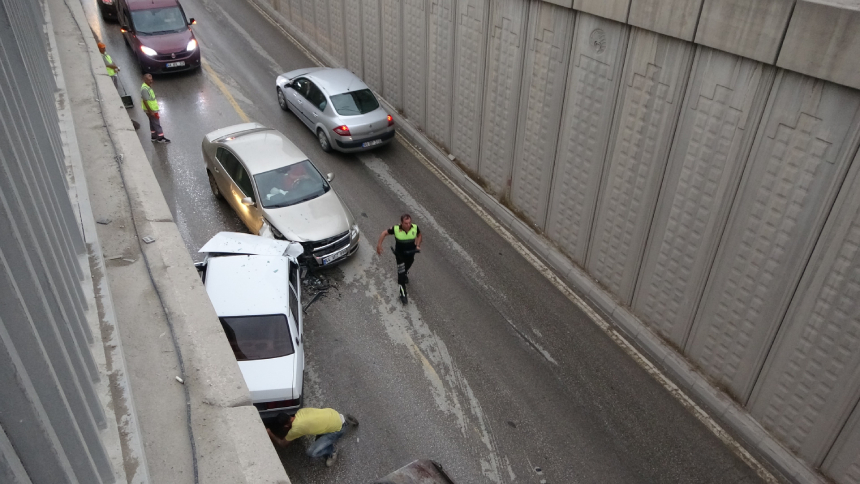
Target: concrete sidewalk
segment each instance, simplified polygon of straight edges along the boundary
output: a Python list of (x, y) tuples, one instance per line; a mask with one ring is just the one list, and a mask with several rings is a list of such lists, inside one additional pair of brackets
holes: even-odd
[[(68, 138), (70, 171), (77, 171), (80, 214), (87, 240), (99, 327), (105, 348), (105, 370), (109, 376), (112, 410), (116, 416), (121, 454), (115, 449), (114, 466), (121, 465), (128, 483), (227, 483), (290, 482), (250, 401), (249, 393), (210, 303), (122, 103), (105, 71), (79, 0), (46, 0), (48, 38), (53, 36), (55, 70), (59, 67), (66, 92), (61, 94), (71, 111), (60, 119)], [(155, 239), (145, 244), (144, 237)]]

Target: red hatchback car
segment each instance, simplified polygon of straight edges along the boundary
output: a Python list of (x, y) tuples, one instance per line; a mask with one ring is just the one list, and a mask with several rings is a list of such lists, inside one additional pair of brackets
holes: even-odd
[(181, 6), (177, 0), (119, 0), (117, 4), (118, 20), (126, 42), (136, 55), (143, 72), (156, 73), (165, 73), (199, 68), (201, 56), (198, 43), (189, 25), (196, 23), (193, 18), (187, 19)]

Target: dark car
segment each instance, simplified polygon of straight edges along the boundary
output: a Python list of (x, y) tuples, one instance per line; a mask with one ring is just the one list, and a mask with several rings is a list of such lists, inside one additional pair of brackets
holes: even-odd
[(117, 0), (95, 0), (99, 8), (102, 18), (106, 20), (117, 20), (118, 15), (117, 12), (117, 8), (116, 4)]
[(199, 46), (190, 26), (196, 23), (193, 18), (188, 20), (178, 0), (117, 0), (118, 20), (126, 42), (136, 55), (143, 72), (156, 73), (165, 73), (199, 68), (201, 59)]

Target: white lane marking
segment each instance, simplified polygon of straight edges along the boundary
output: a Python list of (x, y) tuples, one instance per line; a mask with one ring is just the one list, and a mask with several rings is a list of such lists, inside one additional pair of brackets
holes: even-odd
[(437, 407), (444, 413), (451, 415), (462, 435), (467, 438), (473, 429), (488, 451), (480, 460), (483, 475), (493, 483), (504, 482), (501, 467), (507, 467), (509, 476), (514, 474), (507, 459), (498, 455), (497, 445), (488, 421), (479, 402), (466, 379), (456, 365), (443, 340), (430, 329), (415, 304), (401, 305), (396, 298), (397, 290), (393, 275), (395, 266), (392, 258), (383, 256), (381, 260), (377, 258), (373, 247), (368, 239), (362, 238), (360, 242), (362, 246), (349, 263), (343, 265), (344, 284), (350, 284), (355, 288), (362, 288), (369, 299), (376, 302), (375, 312), (392, 342), (405, 346), (421, 366), (425, 377), (430, 382), (430, 390)]
[(422, 225), (426, 222), (434, 231), (434, 237), (438, 236), (447, 245), (469, 265), (470, 270), (466, 272), (469, 278), (484, 290), (492, 295), (488, 301), (516, 332), (520, 336), (533, 346), (546, 360), (557, 366), (557, 361), (538, 343), (518, 328), (516, 324), (507, 316), (507, 312), (496, 302), (508, 299), (494, 287), (489, 286), (486, 282), (487, 278), (481, 268), (470, 255), (436, 220), (431, 213), (422, 206), (391, 174), (387, 164), (371, 153), (362, 153), (357, 156), (410, 210), (416, 220), (420, 220)]
[(768, 484), (779, 484), (778, 480), (755, 458), (739, 443), (732, 437), (681, 389), (666, 376), (582, 299), (576, 294), (526, 246), (522, 243), (440, 170), (413, 144), (398, 133), (397, 138), (423, 165), (445, 184), (465, 203), (493, 229), (506, 240), (534, 267), (583, 312), (650, 375), (659, 383), (718, 438), (742, 460), (748, 465)]

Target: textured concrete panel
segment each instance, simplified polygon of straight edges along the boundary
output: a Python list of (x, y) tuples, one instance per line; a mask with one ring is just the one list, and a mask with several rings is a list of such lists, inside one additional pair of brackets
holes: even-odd
[(490, 18), (490, 37), (489, 41), (482, 126), (480, 158), (478, 172), (490, 193), (499, 196), (505, 195), (510, 185), (511, 168), (516, 132), (518, 107), (528, 11), (527, 3), (516, 0), (502, 0), (493, 3)]
[(704, 0), (702, 11), (694, 42), (770, 64), (775, 63), (780, 47), (794, 4), (794, 0)]
[(689, 41), (693, 40), (703, 0), (635, 0), (631, 5), (628, 20), (629, 24), (659, 33)]
[(631, 0), (573, 0), (573, 9), (620, 22), (625, 22), (627, 21)]
[(302, 4), (303, 0), (289, 0), (289, 17), (294, 25), (301, 29), (303, 24), (302, 21)]
[(518, 134), (513, 167), (511, 202), (534, 226), (544, 228), (565, 91), (565, 84), (570, 56), (571, 40), (573, 36), (574, 14), (572, 10), (537, 1), (531, 8), (523, 75), (522, 98), (520, 102)]
[(320, 2), (314, 2), (314, 17), (316, 32), (316, 40), (320, 47), (328, 54), (333, 55), (331, 48), (331, 36), (329, 26), (329, 5), (327, 1), (322, 1)]
[(822, 473), (839, 484), (860, 484), (860, 455), (857, 451), (860, 446), (860, 409), (855, 409), (850, 417), (821, 467)]
[(314, 15), (315, 15), (315, 0), (302, 0), (301, 13), (301, 27), (309, 39), (316, 39), (317, 35)]
[(403, 110), (402, 93), (402, 58), (403, 54), (402, 27), (402, 4), (400, 0), (382, 0), (381, 8), (382, 14), (382, 96), (396, 108), (401, 111)]
[(453, 68), (455, 0), (429, 0), (428, 30), (428, 69), (426, 129), (426, 135), (437, 144), (450, 151), (451, 143), (451, 122), (453, 82)]
[(699, 47), (659, 199), (632, 307), (640, 318), (677, 347), (683, 347), (709, 272), (716, 253), (720, 235), (725, 225), (774, 77), (775, 69), (754, 61), (704, 47)]
[(329, 10), (328, 8), (329, 30), (331, 41), (330, 54), (338, 61), (340, 66), (347, 67), (346, 52), (346, 37), (343, 14), (344, 10), (344, 0), (328, 0)]
[(346, 48), (346, 68), (362, 79), (364, 76), (363, 68), (362, 45), (362, 39), (361, 4), (362, 0), (343, 0), (344, 29)]
[(656, 201), (692, 60), (693, 44), (633, 27), (627, 54), (623, 82), (618, 99), (609, 146), (611, 151), (604, 173), (592, 237), (586, 263), (588, 269), (596, 279), (624, 302), (629, 304)]
[(426, 19), (425, 2), (421, 0), (404, 0), (402, 4), (403, 20), (403, 78), (404, 114), (414, 123), (422, 129), (426, 128), (425, 108), (426, 90), (426, 67), (427, 57), (426, 34)]
[(718, 271), (712, 271), (686, 349), (689, 357), (706, 373), (721, 384), (742, 403), (747, 400), (803, 271), (822, 226), (860, 141), (860, 93), (843, 87), (787, 71), (779, 71), (745, 172), (714, 263)]
[(382, 87), (382, 49), (380, 0), (362, 0), (361, 4), (363, 44), (364, 75), (363, 80), (370, 88), (380, 93)]
[(576, 16), (575, 35), (565, 97), (565, 105), (556, 157), (555, 169), (545, 232), (567, 255), (580, 265), (584, 264), (606, 153), (615, 101), (620, 83), (629, 30), (624, 24), (581, 13)]
[(458, 0), (456, 16), (454, 66), (452, 129), (451, 151), (462, 165), (473, 172), (477, 172), (480, 143), (481, 115), (483, 100), (488, 20), (490, 0)]
[[(830, 215), (780, 329), (749, 403), (750, 412), (773, 435), (804, 460), (820, 465), (856, 405), (860, 391), (860, 312), (860, 195), (860, 157), (855, 157), (852, 168)], [(851, 458), (860, 464), (855, 450)]]
[(807, 2), (802, 0), (797, 3), (776, 65), (795, 71), (855, 88), (860, 89), (860, 11), (847, 9)]

